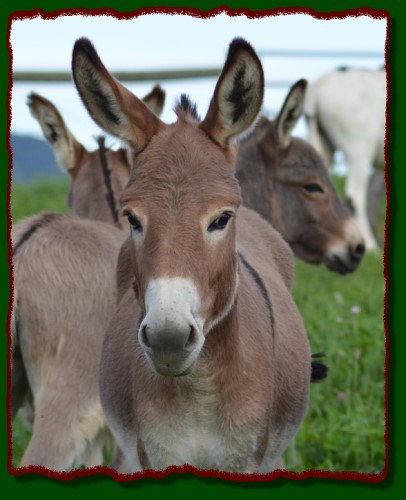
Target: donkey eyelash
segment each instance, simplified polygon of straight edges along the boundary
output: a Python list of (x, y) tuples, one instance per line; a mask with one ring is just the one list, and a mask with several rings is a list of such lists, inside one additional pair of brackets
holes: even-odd
[(143, 227), (138, 217), (131, 211), (127, 209), (123, 209), (122, 211), (122, 215), (127, 217), (130, 225), (132, 229), (138, 233), (142, 233), (143, 231)]
[(304, 190), (308, 192), (309, 193), (318, 193), (323, 194), (324, 192), (324, 191), (323, 187), (319, 184), (315, 182), (311, 182), (303, 185)]
[(224, 212), (221, 214), (215, 219), (210, 223), (207, 229), (208, 232), (211, 232), (225, 229), (225, 228), (232, 217), (234, 213), (228, 212)]

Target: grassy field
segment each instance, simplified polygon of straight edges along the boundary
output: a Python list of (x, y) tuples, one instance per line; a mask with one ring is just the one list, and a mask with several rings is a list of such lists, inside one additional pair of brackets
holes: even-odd
[[(309, 469), (340, 471), (353, 471), (370, 474), (382, 471), (385, 459), (384, 371), (385, 355), (385, 339), (383, 319), (383, 301), (385, 285), (383, 273), (383, 253), (366, 255), (359, 269), (353, 274), (345, 277), (334, 274), (320, 266), (314, 267), (297, 260), (294, 296), (302, 314), (310, 339), (313, 352), (325, 351), (329, 371), (328, 378), (322, 384), (312, 384), (309, 412), (299, 432), (285, 454), (285, 461), (288, 469), (298, 471)], [(26, 215), (45, 210), (67, 211), (65, 203), (67, 188), (66, 182), (51, 183), (43, 181), (27, 186), (14, 186), (11, 197), (11, 211), (14, 223)], [(29, 437), (29, 430), (18, 415), (13, 427), (13, 464), (17, 464)], [(382, 203), (381, 218), (381, 235), (383, 231), (385, 207)]]
[(69, 188), (69, 181), (67, 177), (65, 179), (51, 182), (44, 179), (39, 179), (29, 184), (17, 184), (12, 186), (10, 201), (10, 207), (13, 225), (24, 217), (44, 211), (54, 211), (58, 212), (69, 213), (66, 201)]

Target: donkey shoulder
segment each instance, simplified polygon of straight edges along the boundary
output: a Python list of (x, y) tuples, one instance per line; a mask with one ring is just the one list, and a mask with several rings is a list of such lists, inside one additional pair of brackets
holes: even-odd
[(237, 243), (238, 251), (253, 263), (251, 264), (256, 267), (258, 272), (266, 268), (266, 275), (268, 270), (274, 274), (279, 274), (286, 287), (290, 290), (292, 289), (294, 277), (294, 256), (292, 250), (280, 234), (262, 217), (256, 212), (245, 207), (240, 207), (238, 215), (237, 226)]

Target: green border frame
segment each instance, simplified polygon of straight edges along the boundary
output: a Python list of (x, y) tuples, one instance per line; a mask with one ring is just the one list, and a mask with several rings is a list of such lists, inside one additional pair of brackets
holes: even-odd
[[(405, 46), (404, 39), (406, 31), (401, 13), (401, 2), (394, 0), (381, 1), (373, 0), (367, 5), (360, 2), (345, 0), (310, 0), (306, 2), (281, 0), (277, 3), (261, 0), (242, 1), (231, 0), (223, 2), (207, 1), (198, 8), (204, 12), (225, 5), (232, 9), (244, 8), (256, 11), (283, 8), (310, 9), (323, 14), (339, 13), (351, 9), (368, 8), (387, 11), (389, 15), (389, 48), (390, 86), (388, 150), (389, 167), (387, 177), (389, 186), (390, 214), (388, 218), (388, 239), (386, 251), (386, 268), (389, 281), (386, 315), (389, 333), (388, 342), (390, 357), (388, 369), (389, 461), (386, 479), (379, 483), (327, 478), (309, 478), (298, 481), (280, 478), (267, 483), (239, 483), (210, 478), (198, 478), (191, 474), (173, 475), (158, 480), (146, 478), (127, 483), (117, 483), (110, 477), (102, 475), (63, 481), (33, 474), (12, 477), (7, 470), (7, 455), (4, 451), (0, 474), (2, 489), (9, 498), (38, 494), (52, 494), (64, 497), (74, 494), (84, 498), (90, 495), (115, 496), (132, 489), (134, 494), (163, 495), (178, 495), (184, 493), (202, 496), (210, 494), (229, 495), (238, 498), (245, 494), (253, 495), (272, 494), (279, 490), (285, 494), (301, 494), (301, 499), (325, 495), (333, 496), (356, 495), (360, 498), (374, 499), (376, 495), (384, 494), (388, 498), (397, 498), (404, 489), (399, 472), (406, 461), (401, 451), (405, 436), (401, 423), (404, 413), (398, 381), (406, 374), (399, 361), (399, 355), (406, 342), (401, 332), (401, 316), (399, 309), (401, 298), (398, 294), (405, 267), (400, 258), (402, 245), (399, 219), (404, 213), (400, 191), (406, 170), (401, 166), (401, 154), (397, 146), (402, 133), (401, 117), (405, 99), (398, 95), (398, 88), (406, 88), (403, 68), (398, 47)], [(25, 0), (14, 0), (12, 7), (2, 2), (0, 8), (3, 43), (0, 47), (1, 93), (5, 118), (1, 123), (3, 137), (7, 138), (8, 124), (7, 101), (9, 78), (9, 56), (7, 46), (9, 16), (17, 12), (41, 9), (47, 12), (69, 9), (94, 9), (113, 8), (122, 13), (146, 7), (185, 7), (196, 8), (190, 0), (134, 1), (99, 2), (94, 0), (71, 1), (39, 0), (32, 2)], [(6, 140), (0, 151), (3, 167), (0, 171), (0, 202), (4, 210), (1, 219), (0, 270), (4, 291), (0, 305), (0, 313), (6, 327), (8, 316), (9, 283), (7, 222), (8, 190), (8, 170), (5, 166), (9, 164)], [(1, 449), (7, 450), (8, 442), (6, 412), (1, 413)], [(4, 382), (7, 375), (7, 338), (4, 334), (2, 345)], [(2, 398), (6, 402), (6, 384), (0, 386)]]

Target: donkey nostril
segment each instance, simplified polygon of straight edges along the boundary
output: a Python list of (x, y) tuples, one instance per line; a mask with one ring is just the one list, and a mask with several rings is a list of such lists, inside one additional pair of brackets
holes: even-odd
[(365, 246), (362, 242), (355, 247), (354, 252), (357, 257), (361, 257), (364, 254), (365, 250)]
[(189, 349), (193, 347), (196, 343), (197, 342), (197, 338), (195, 330), (193, 326), (191, 324), (190, 326), (190, 330), (188, 338), (185, 345), (185, 349)]
[(147, 325), (144, 325), (141, 330), (141, 339), (144, 345), (148, 348), (152, 347), (151, 346), (150, 343), (148, 339), (147, 332)]

